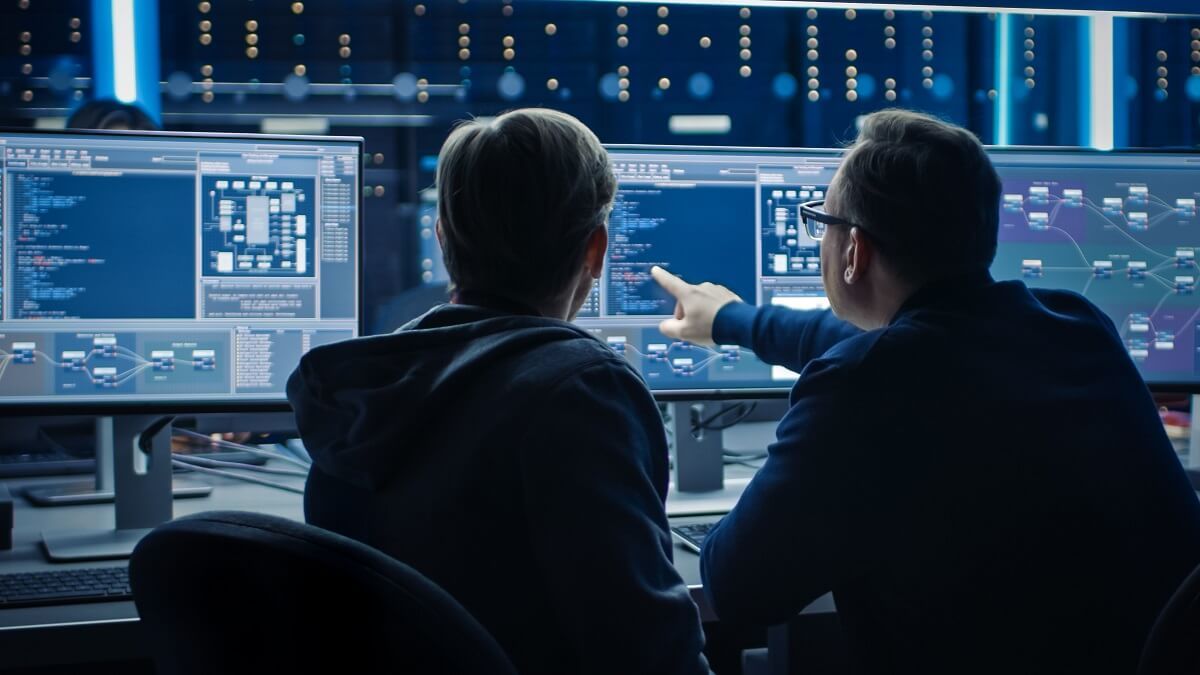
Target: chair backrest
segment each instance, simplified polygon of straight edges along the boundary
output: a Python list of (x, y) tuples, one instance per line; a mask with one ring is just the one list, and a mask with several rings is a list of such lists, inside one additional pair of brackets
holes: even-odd
[(1182, 583), (1160, 614), (1150, 633), (1142, 653), (1138, 671), (1139, 675), (1193, 675), (1200, 672), (1200, 567), (1197, 567)]
[(171, 521), (153, 530), (137, 546), (130, 563), (131, 584), (143, 631), (160, 673), (215, 673), (320, 672), (478, 674), (516, 674), (507, 657), (490, 635), (447, 593), (413, 569), (360, 542), (306, 524), (263, 514), (225, 511), (204, 513)]

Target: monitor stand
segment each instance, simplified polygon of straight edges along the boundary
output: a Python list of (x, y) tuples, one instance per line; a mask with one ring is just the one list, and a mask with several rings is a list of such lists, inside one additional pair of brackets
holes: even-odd
[[(27, 499), (35, 506), (61, 506), (110, 503), (114, 502), (113, 441), (113, 416), (97, 416), (95, 420), (94, 439), (96, 466), (94, 482), (81, 481), (27, 487), (23, 492)], [(174, 498), (202, 497), (211, 494), (212, 486), (184, 480), (175, 480), (173, 486)]]
[(115, 529), (106, 531), (92, 529), (80, 530), (42, 531), (43, 545), (49, 560), (57, 562), (111, 559), (128, 557), (139, 540), (152, 528), (171, 519), (173, 514), (171, 486), (172, 476), (171, 447), (171, 417), (137, 414), (110, 417), (111, 433), (106, 435), (111, 444), (103, 448), (111, 458), (115, 497)]
[(714, 492), (724, 489), (724, 468), (723, 435), (720, 430), (700, 429), (693, 433), (692, 427), (720, 408), (720, 401), (709, 404), (697, 402), (690, 403), (679, 402), (670, 404), (675, 448), (675, 485), (678, 492), (685, 493)]

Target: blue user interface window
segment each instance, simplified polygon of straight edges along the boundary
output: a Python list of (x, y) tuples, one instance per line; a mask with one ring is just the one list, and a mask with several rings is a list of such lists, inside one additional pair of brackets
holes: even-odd
[(674, 312), (674, 301), (649, 276), (655, 264), (693, 283), (708, 281), (726, 286), (748, 302), (811, 309), (828, 308), (820, 278), (819, 245), (807, 237), (799, 219), (799, 204), (822, 197), (837, 166), (837, 152), (825, 151), (656, 148), (627, 146), (609, 148), (619, 187), (609, 221), (609, 248), (605, 271), (576, 321), (630, 361), (644, 376), (651, 389), (658, 393), (712, 391), (749, 393), (789, 389), (797, 374), (762, 362), (745, 346), (728, 344), (708, 348), (668, 339), (657, 330), (659, 322)]
[(315, 346), (355, 336), (358, 330), (359, 199), (360, 143), (357, 139), (33, 133), (0, 133), (0, 403), (41, 403), (283, 401), (286, 379), (302, 354)]
[(1019, 279), (1032, 287), (1068, 289), (1080, 293), (1104, 311), (1113, 322), (1127, 350), (1148, 384), (1200, 384), (1199, 296), (1195, 295), (1200, 228), (1196, 202), (1200, 201), (1200, 156), (1189, 154), (993, 151), (991, 156), (1003, 182), (998, 253), (991, 272), (998, 279)]

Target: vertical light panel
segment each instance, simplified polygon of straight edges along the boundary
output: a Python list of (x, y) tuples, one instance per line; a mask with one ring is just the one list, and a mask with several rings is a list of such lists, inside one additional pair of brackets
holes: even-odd
[(994, 102), (994, 144), (999, 145), (1009, 145), (1011, 141), (1011, 114), (1012, 102), (1011, 95), (1012, 51), (1012, 27), (1013, 15), (1005, 13), (997, 16), (995, 46), (995, 84), (996, 96)]
[(159, 122), (161, 115), (161, 97), (159, 86), (158, 0), (92, 0), (93, 82), (93, 97), (97, 99), (112, 99), (141, 107), (152, 119)]
[[(1132, 19), (1124, 18), (1113, 18), (1113, 51), (1110, 57), (1114, 87), (1113, 129), (1113, 139), (1114, 147), (1130, 147), (1130, 99), (1133, 93), (1129, 88), (1132, 77), (1130, 73), (1131, 61), (1129, 32)], [(1200, 456), (1196, 459), (1200, 463)]]
[(134, 103), (137, 99), (136, 36), (134, 21), (133, 0), (112, 0), (111, 22), (112, 26), (112, 55), (115, 98), (125, 103)]
[(1099, 12), (1087, 18), (1088, 25), (1087, 36), (1089, 53), (1088, 58), (1090, 100), (1088, 129), (1089, 133), (1088, 145), (1096, 148), (1108, 150), (1114, 147), (1115, 74), (1114, 61), (1114, 18), (1112, 14)]

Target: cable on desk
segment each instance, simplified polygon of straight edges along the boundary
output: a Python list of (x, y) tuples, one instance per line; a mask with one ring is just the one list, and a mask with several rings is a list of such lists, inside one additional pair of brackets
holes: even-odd
[(307, 477), (308, 472), (289, 469), (267, 467), (213, 459), (205, 457), (198, 457), (185, 454), (172, 453), (173, 459), (210, 468), (224, 468), (242, 470), (277, 475), (301, 477)]
[(221, 439), (215, 439), (203, 434), (187, 429), (175, 429), (175, 431), (189, 437), (200, 439), (218, 446), (241, 451), (272, 459), (288, 462), (307, 470), (311, 465), (291, 456), (272, 451), (268, 451), (251, 446)]
[(744, 460), (759, 460), (766, 459), (770, 454), (766, 452), (745, 452), (730, 450), (723, 450), (723, 456), (730, 458)]
[(726, 459), (724, 462), (725, 465), (740, 465), (755, 469), (761, 469), (763, 465), (749, 460), (732, 460)]
[[(745, 420), (757, 408), (757, 401), (748, 404), (743, 402), (729, 405), (701, 420), (692, 426), (693, 433), (700, 431), (701, 429), (717, 431), (728, 429)], [(737, 410), (737, 416), (733, 419), (714, 426), (713, 422)]]
[(303, 443), (301, 438), (290, 439), (285, 443), (275, 445), (281, 446), (296, 456), (302, 461), (312, 464), (312, 459)]
[(176, 466), (183, 467), (201, 473), (229, 478), (257, 484), (299, 494), (304, 494), (304, 489), (278, 482), (260, 478), (238, 474), (231, 471), (203, 467), (185, 462), (178, 459), (172, 459), (172, 464)]
[(757, 469), (763, 466), (760, 462), (766, 460), (769, 455), (765, 452), (744, 452), (724, 450), (723, 455), (724, 465), (737, 464)]

